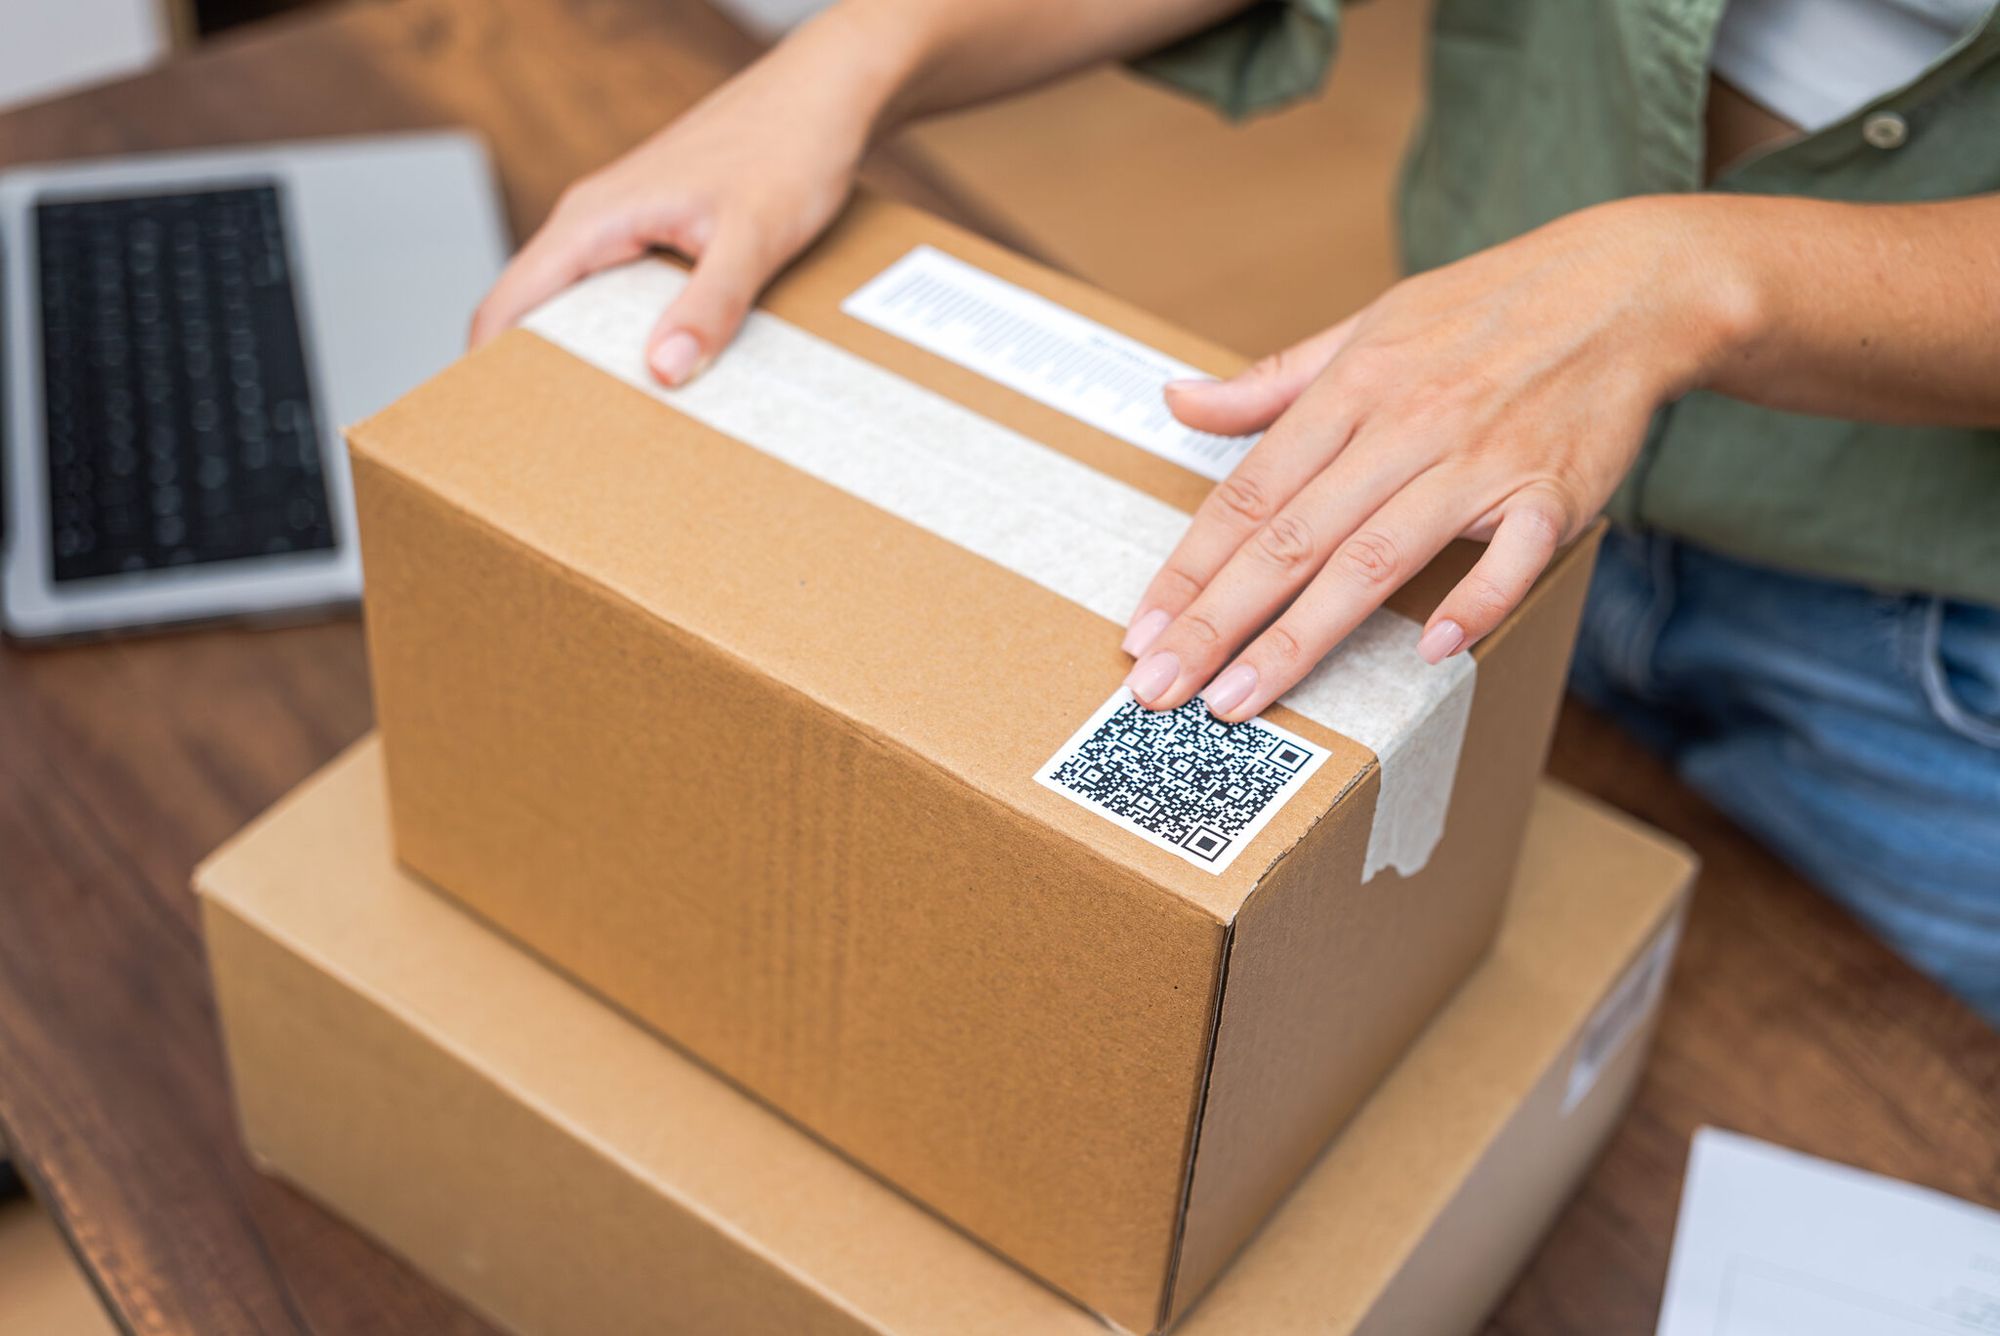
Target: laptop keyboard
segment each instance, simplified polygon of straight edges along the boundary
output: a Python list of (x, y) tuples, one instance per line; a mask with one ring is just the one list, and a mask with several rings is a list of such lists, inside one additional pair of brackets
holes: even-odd
[(276, 185), (261, 185), (137, 197), (42, 202), (36, 207), (53, 578), (60, 581), (333, 547), (335, 543)]

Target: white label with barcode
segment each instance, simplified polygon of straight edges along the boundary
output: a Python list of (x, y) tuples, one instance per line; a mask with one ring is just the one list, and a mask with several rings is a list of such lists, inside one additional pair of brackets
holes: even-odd
[(1224, 437), (1187, 428), (1167, 411), (1162, 390), (1169, 380), (1203, 376), (1203, 372), (1040, 296), (927, 245), (919, 245), (847, 298), (842, 311), (1211, 480), (1226, 478), (1257, 437)]
[(1145, 711), (1123, 686), (1089, 718), (1036, 775), (1036, 782), (1201, 869), (1220, 875), (1327, 759), (1326, 750), (1264, 718), (1229, 725), (1213, 718), (1199, 696), (1174, 710)]
[(1569, 1076), (1561, 1109), (1565, 1116), (1590, 1093), (1606, 1065), (1624, 1048), (1627, 1041), (1651, 1013), (1667, 979), (1679, 937), (1680, 919), (1676, 919), (1629, 969), (1593, 1013), (1585, 1027)]

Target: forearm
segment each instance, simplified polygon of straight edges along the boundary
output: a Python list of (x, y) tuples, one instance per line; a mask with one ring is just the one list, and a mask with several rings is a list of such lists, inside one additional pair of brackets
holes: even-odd
[(1701, 383), (1718, 392), (1774, 408), (1846, 419), (2000, 426), (2000, 195), (1922, 204), (1858, 205), (1789, 198), (1706, 196), (1688, 201), (1690, 266), (1720, 268), (1728, 293), (1717, 306), (1727, 327)]
[(848, 80), (873, 130), (1013, 93), (1098, 62), (1138, 55), (1196, 30), (1243, 6), (1246, 0), (1125, 0), (1108, 4), (1080, 4), (1073, 0), (844, 0), (796, 31), (774, 54), (819, 77)]

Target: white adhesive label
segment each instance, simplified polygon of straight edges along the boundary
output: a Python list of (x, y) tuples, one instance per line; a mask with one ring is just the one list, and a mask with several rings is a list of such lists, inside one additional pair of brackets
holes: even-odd
[(1561, 1112), (1566, 1116), (1590, 1093), (1609, 1062), (1624, 1049), (1633, 1034), (1652, 1012), (1668, 977), (1678, 941), (1681, 921), (1677, 918), (1627, 971), (1592, 1014), (1583, 1031), (1565, 1089)]
[(1049, 300), (929, 246), (918, 246), (850, 296), (842, 311), (1211, 480), (1225, 479), (1257, 437), (1226, 437), (1192, 430), (1173, 418), (1164, 405), (1163, 388), (1169, 380), (1204, 376), (1203, 372)]
[(1215, 721), (1199, 697), (1172, 711), (1145, 711), (1122, 686), (1058, 751), (1034, 778), (1046, 787), (1202, 869), (1220, 875), (1328, 757), (1324, 749), (1262, 718), (1232, 725)]
[[(685, 389), (666, 390), (647, 372), (642, 355), (649, 328), (686, 279), (678, 266), (647, 259), (595, 274), (536, 310), (523, 326), (697, 421), (975, 553), (1121, 626), (1188, 525), (1187, 514), (768, 313), (753, 312), (725, 356)], [(1441, 836), (1475, 680), (1474, 660), (1463, 654), (1432, 667), (1415, 655), (1419, 624), (1385, 609), (1374, 613), (1282, 701), (1298, 713), (1373, 750), (1383, 766), (1363, 875), (1391, 866), (1406, 874), (1421, 870)]]

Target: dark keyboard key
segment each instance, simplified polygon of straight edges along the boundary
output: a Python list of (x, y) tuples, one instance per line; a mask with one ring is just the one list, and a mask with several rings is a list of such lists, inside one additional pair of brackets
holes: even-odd
[(67, 581), (180, 565), (332, 548), (334, 539), (276, 185), (257, 185), (170, 195), (43, 202), (36, 210), (54, 579)]

